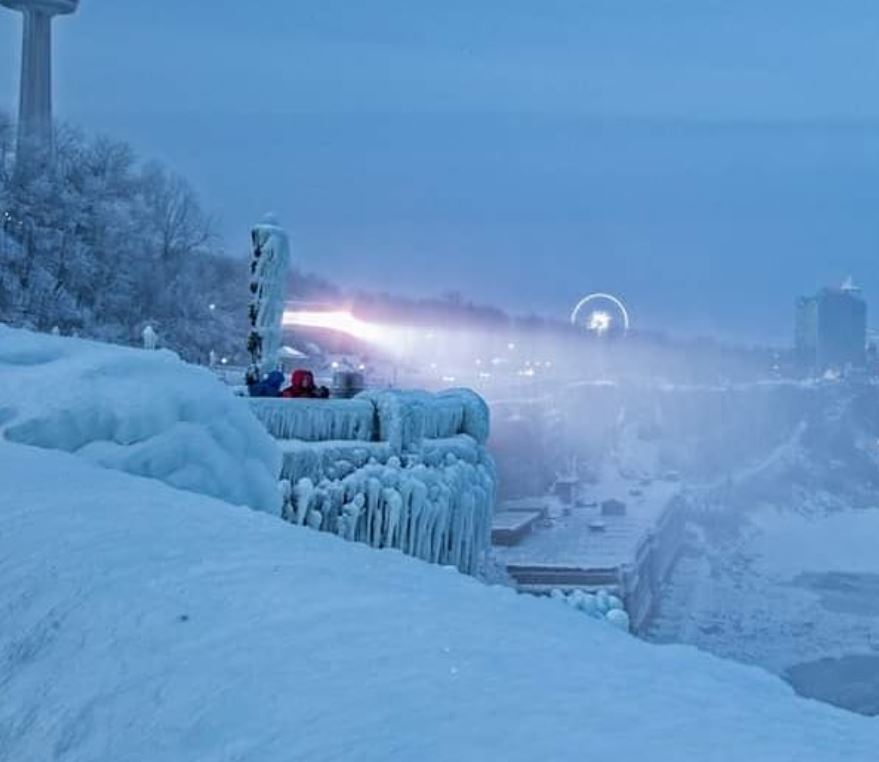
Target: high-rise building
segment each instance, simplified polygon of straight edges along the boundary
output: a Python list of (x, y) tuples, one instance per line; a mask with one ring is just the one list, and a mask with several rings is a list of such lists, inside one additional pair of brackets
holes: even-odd
[(866, 359), (867, 306), (858, 289), (849, 280), (841, 286), (824, 288), (815, 295), (801, 298), (797, 301), (795, 339), (797, 360), (801, 367), (820, 371), (850, 367), (864, 367)]
[(51, 43), (51, 24), (53, 15), (75, 13), (80, 0), (0, 0), (0, 5), (23, 13), (22, 57), (18, 122), (19, 126), (19, 151), (31, 144), (38, 142), (47, 145), (51, 143), (52, 126)]

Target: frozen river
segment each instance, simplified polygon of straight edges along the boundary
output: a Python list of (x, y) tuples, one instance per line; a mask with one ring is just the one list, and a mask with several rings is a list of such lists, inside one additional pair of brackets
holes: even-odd
[(660, 610), (648, 637), (659, 642), (684, 642), (728, 658), (760, 666), (783, 677), (801, 694), (865, 714), (879, 716), (879, 510), (865, 509), (840, 512), (824, 517), (811, 517), (762, 507), (730, 519), (730, 513), (712, 514), (694, 524), (692, 541), (665, 588)]

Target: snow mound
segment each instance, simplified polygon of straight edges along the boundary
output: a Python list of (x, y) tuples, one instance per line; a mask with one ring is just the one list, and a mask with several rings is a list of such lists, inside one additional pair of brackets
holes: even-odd
[(133, 349), (75, 339), (37, 334), (0, 325), (0, 433), (9, 441), (43, 448), (64, 450), (106, 467), (162, 481), (170, 485), (278, 514), (282, 506), (277, 485), (281, 456), (276, 444), (250, 412), (245, 401), (234, 397), (227, 387), (206, 370), (186, 364), (170, 352)]
[(0, 443), (0, 760), (23, 760), (215, 760), (355, 760), (362, 762), (405, 760), (554, 760), (722, 760), (726, 762), (866, 762), (876, 759), (877, 721), (795, 697), (790, 688), (767, 673), (683, 647), (649, 645), (550, 600), (523, 596), (393, 552), (380, 552), (321, 533), (303, 531), (271, 517), (93, 465), (64, 453)]

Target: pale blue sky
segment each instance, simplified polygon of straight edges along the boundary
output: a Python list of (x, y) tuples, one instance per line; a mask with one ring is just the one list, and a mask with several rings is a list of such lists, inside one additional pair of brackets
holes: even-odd
[[(879, 4), (871, 0), (528, 0), (265, 0), (261, 2), (84, 0), (79, 14), (56, 23), (56, 99), (58, 116), (132, 141), (144, 154), (160, 156), (190, 178), (218, 216), (231, 248), (244, 247), (248, 223), (270, 208), (291, 228), (304, 266), (346, 285), (430, 294), (448, 289), (517, 309), (561, 316), (582, 291), (607, 289), (625, 297), (637, 322), (645, 326), (749, 338), (786, 339), (795, 295), (851, 274), (879, 301)], [(18, 61), (19, 20), (4, 11), (0, 16), (0, 105), (14, 108)]]

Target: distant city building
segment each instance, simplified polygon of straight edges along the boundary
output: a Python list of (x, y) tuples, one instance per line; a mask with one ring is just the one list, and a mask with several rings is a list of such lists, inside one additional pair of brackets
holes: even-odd
[(867, 306), (859, 291), (848, 279), (842, 286), (824, 288), (814, 295), (800, 298), (797, 303), (795, 337), (797, 358), (801, 367), (820, 371), (850, 367), (864, 367), (866, 360)]

